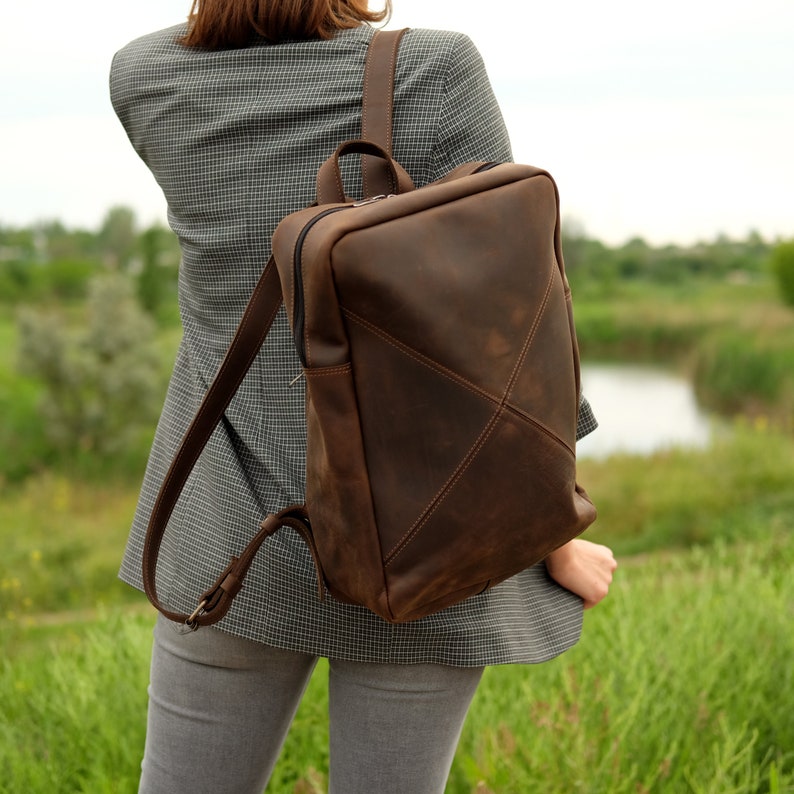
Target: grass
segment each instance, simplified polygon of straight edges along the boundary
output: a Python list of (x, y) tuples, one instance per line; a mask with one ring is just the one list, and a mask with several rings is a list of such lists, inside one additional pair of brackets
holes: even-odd
[(788, 709), (778, 707), (780, 694), (793, 691), (794, 677), (788, 658), (794, 646), (790, 625), (794, 603), (794, 586), (786, 576), (794, 551), (791, 536), (778, 536), (763, 543), (723, 545), (626, 562), (608, 601), (587, 616), (582, 643), (552, 664), (534, 668), (501, 668), (488, 671), (488, 695), (474, 708), (461, 754), (455, 791), (468, 792), (477, 777), (485, 782), (482, 790), (510, 794), (533, 791), (562, 792), (750, 792), (771, 791), (767, 784), (775, 775), (794, 791), (794, 719)]
[(577, 331), (583, 361), (603, 359), (653, 361), (684, 371), (692, 378), (697, 393), (706, 407), (723, 414), (772, 415), (779, 421), (794, 422), (794, 311), (781, 303), (770, 281), (742, 284), (691, 280), (682, 285), (664, 286), (633, 282), (619, 283), (612, 294), (574, 294)]
[[(572, 651), (546, 665), (497, 667), (487, 670), (464, 731), (448, 785), (449, 794), (601, 793), (772, 794), (794, 791), (794, 714), (784, 705), (794, 690), (792, 619), (794, 615), (794, 541), (790, 529), (794, 521), (794, 440), (759, 423), (746, 423), (707, 451), (664, 452), (648, 458), (625, 456), (582, 463), (580, 476), (598, 503), (601, 516), (589, 536), (614, 546), (622, 562), (609, 600), (586, 616), (583, 640)], [(139, 596), (116, 582), (115, 571), (134, 503), (135, 485), (84, 483), (48, 473), (6, 492), (0, 511), (0, 539), (7, 550), (0, 565), (4, 612), (0, 619), (0, 792), (134, 792), (144, 737), (147, 675), (153, 618)], [(312, 794), (326, 790), (327, 744), (325, 665), (320, 665), (297, 717), (269, 790), (282, 794)]]
[(115, 620), (68, 624), (40, 631), (38, 641), (21, 650), (13, 659), (5, 658), (2, 668), (2, 708), (0, 764), (0, 789), (8, 794), (66, 792), (110, 792), (135, 791), (146, 705), (146, 646), (144, 620)]
[[(794, 714), (784, 705), (794, 688), (794, 634), (789, 630), (794, 612), (794, 582), (788, 574), (794, 561), (794, 539), (784, 532), (749, 543), (722, 544), (624, 561), (609, 600), (586, 616), (583, 640), (572, 651), (545, 665), (489, 668), (473, 704), (450, 776), (448, 794), (604, 793), (775, 794), (794, 791)], [(38, 628), (38, 641), (5, 656), (0, 679), (3, 718), (0, 724), (0, 790), (7, 792), (134, 792), (144, 738), (146, 681), (152, 617), (113, 611), (84, 622)], [(269, 788), (278, 794), (308, 794), (324, 790), (327, 761), (327, 666), (320, 664), (302, 704)]]
[(614, 455), (603, 461), (579, 461), (579, 479), (594, 499), (599, 511), (599, 518), (590, 533), (592, 537), (610, 543), (620, 555), (632, 555), (704, 544), (766, 538), (770, 532), (784, 532), (794, 525), (794, 444), (791, 435), (761, 419), (751, 422), (737, 420), (728, 431), (703, 450), (665, 450), (650, 456)]
[(642, 354), (650, 353), (655, 345), (660, 351), (677, 352), (696, 341), (705, 329), (737, 328), (747, 333), (772, 332), (790, 328), (794, 322), (794, 312), (780, 301), (774, 284), (769, 280), (738, 284), (724, 281), (690, 279), (680, 284), (664, 285), (638, 281), (617, 282), (609, 292), (574, 291), (574, 303), (577, 328), (587, 346), (587, 355), (592, 356), (600, 352), (600, 345), (626, 353), (636, 344)]
[(129, 589), (116, 580), (115, 573), (130, 524), (136, 498), (135, 487), (128, 484), (101, 484), (70, 479), (62, 475), (42, 473), (13, 489), (6, 489), (0, 502), (0, 536), (4, 551), (0, 564), (1, 616), (10, 627), (29, 624), (41, 614), (96, 608), (105, 604), (129, 603), (135, 596)]

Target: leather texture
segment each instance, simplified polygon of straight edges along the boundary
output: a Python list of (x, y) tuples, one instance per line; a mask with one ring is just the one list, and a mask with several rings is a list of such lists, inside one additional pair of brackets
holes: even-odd
[[(308, 393), (307, 509), (328, 589), (335, 598), (365, 605), (387, 620), (398, 622), (419, 618), (481, 591), (534, 564), (585, 529), (595, 518), (595, 508), (576, 482), (575, 441), (579, 395), (579, 359), (560, 247), (557, 190), (549, 173), (529, 166), (504, 164), (482, 170), (475, 164), (446, 181), (367, 203), (314, 207), (286, 218), (273, 235), (273, 251), (304, 364)], [(344, 152), (356, 152), (356, 144), (345, 143)]]
[[(167, 474), (150, 519), (143, 556), (143, 583), (151, 602), (167, 617), (195, 627), (216, 623), (226, 613), (261, 543), (282, 525), (296, 529), (308, 543), (317, 568), (319, 589), (397, 623), (419, 619), (482, 591), (543, 559), (547, 554), (583, 531), (595, 518), (595, 508), (576, 481), (575, 444), (580, 385), (578, 352), (561, 250), (557, 188), (548, 173), (528, 165), (471, 163), (418, 190), (380, 141), (347, 141), (325, 162), (318, 175), (318, 204), (285, 217), (273, 236), (273, 257), (257, 286), (226, 357)], [(267, 519), (244, 552), (232, 561), (190, 616), (169, 610), (158, 601), (155, 570), (163, 533), (186, 479), (262, 344), (283, 295), (306, 379), (308, 440), (306, 505), (293, 505)], [(339, 159), (348, 154), (367, 155), (383, 165), (370, 170), (379, 196), (359, 202), (345, 201)], [(369, 97), (389, 93), (400, 32), (378, 33), (369, 55), (380, 63), (366, 71), (381, 82), (367, 81)], [(380, 102), (374, 129), (390, 130), (390, 102)]]

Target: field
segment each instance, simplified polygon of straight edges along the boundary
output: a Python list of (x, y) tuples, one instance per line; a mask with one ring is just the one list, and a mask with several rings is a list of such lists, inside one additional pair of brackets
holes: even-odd
[[(582, 643), (553, 663), (536, 667), (490, 668), (474, 703), (447, 790), (455, 794), (478, 792), (521, 793), (536, 790), (555, 792), (794, 792), (794, 719), (786, 703), (794, 689), (792, 618), (794, 614), (794, 543), (788, 530), (794, 509), (791, 499), (762, 499), (746, 493), (756, 508), (742, 512), (705, 503), (700, 514), (686, 500), (662, 506), (649, 495), (643, 507), (648, 525), (675, 506), (682, 524), (714, 526), (713, 534), (688, 547), (625, 555), (608, 602), (587, 614)], [(65, 594), (63, 604), (51, 603), (45, 589), (28, 591), (52, 611), (40, 612), (36, 603), (18, 602), (18, 613), (6, 615), (3, 628), (4, 658), (0, 688), (3, 712), (0, 789), (10, 792), (132, 792), (144, 735), (146, 676), (152, 618), (149, 610), (128, 602), (126, 591), (109, 587), (93, 600), (68, 595), (76, 585), (93, 577), (87, 571), (111, 567), (104, 553), (50, 561), (39, 543), (26, 551), (30, 564), (25, 579), (3, 578), (6, 605), (27, 588), (29, 572), (45, 566), (54, 591)], [(322, 792), (326, 747), (324, 667), (319, 668), (297, 719), (272, 786), (275, 792)], [(98, 518), (121, 544), (129, 500), (113, 490), (99, 495), (104, 508)], [(619, 549), (640, 543), (609, 531), (623, 513), (632, 514), (633, 493), (626, 502), (607, 500), (600, 537)], [(48, 482), (44, 500), (28, 512), (28, 538), (50, 513), (48, 502), (68, 501), (63, 483)], [(671, 457), (649, 461), (656, 492), (680, 476), (679, 462)], [(744, 452), (763, 445), (756, 435), (743, 439)], [(76, 529), (88, 538), (98, 531), (93, 520)], [(604, 475), (609, 462), (591, 467), (595, 482)], [(620, 467), (637, 469), (637, 461), (623, 460)], [(65, 531), (57, 521), (49, 529), (57, 534)], [(794, 456), (790, 456), (788, 476), (794, 476)]]
[[(747, 397), (740, 365), (726, 394), (740, 404), (725, 407), (733, 430), (704, 451), (668, 451), (648, 457), (619, 456), (581, 463), (579, 476), (599, 506), (599, 520), (587, 536), (613, 546), (621, 563), (607, 602), (587, 614), (581, 644), (550, 664), (489, 668), (471, 710), (448, 785), (448, 794), (570, 794), (775, 794), (794, 791), (794, 576), (794, 436), (791, 429), (789, 350), (772, 340), (791, 339), (794, 317), (780, 309), (763, 289), (738, 294), (722, 286), (717, 294), (691, 289), (686, 300), (671, 293), (585, 301), (580, 310), (585, 356), (662, 359), (692, 372), (730, 343), (718, 331), (748, 333), (772, 385)], [(29, 428), (16, 447), (4, 445), (0, 462), (0, 537), (4, 551), (0, 564), (0, 793), (134, 792), (145, 730), (147, 668), (153, 616), (143, 597), (117, 582), (115, 572), (134, 505), (147, 439), (105, 471), (80, 459), (29, 467), (18, 477), (11, 458), (33, 460), (40, 440), (35, 415), (35, 383), (13, 376), (14, 329), (9, 316), (0, 318), (0, 378), (16, 424)], [(277, 794), (312, 794), (325, 791), (327, 741), (325, 667), (318, 667), (270, 787)], [(176, 341), (172, 330), (160, 340), (164, 360)], [(652, 307), (669, 300), (667, 310), (652, 315)]]

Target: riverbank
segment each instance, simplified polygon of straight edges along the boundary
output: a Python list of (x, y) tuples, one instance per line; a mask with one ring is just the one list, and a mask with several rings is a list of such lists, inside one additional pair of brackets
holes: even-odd
[[(732, 421), (739, 415), (765, 421), (785, 433), (794, 433), (794, 312), (781, 303), (770, 280), (759, 279), (750, 283), (691, 279), (679, 284), (665, 285), (639, 281), (618, 281), (608, 290), (591, 288), (574, 293), (574, 311), (583, 363), (610, 361), (640, 364), (656, 364), (685, 375), (692, 383), (702, 406)], [(100, 481), (111, 477), (137, 481), (145, 464), (154, 427), (147, 426), (111, 455), (103, 458), (76, 443), (65, 447), (53, 444), (38, 408), (43, 388), (39, 380), (19, 373), (17, 362), (18, 331), (13, 310), (0, 305), (0, 410), (5, 420), (0, 426), (0, 490), (42, 470), (70, 472)], [(172, 323), (160, 328), (156, 339), (158, 369), (152, 376), (163, 395), (181, 333)], [(74, 305), (69, 312), (73, 319), (83, 316)]]
[(697, 396), (705, 407), (730, 418), (740, 415), (765, 418), (790, 432), (794, 427), (794, 311), (782, 304), (770, 280), (759, 280), (750, 283), (691, 279), (682, 284), (664, 285), (628, 281), (617, 283), (609, 293), (584, 291), (580, 294), (574, 293), (574, 310), (582, 362), (610, 361), (652, 363), (679, 370), (692, 380)]

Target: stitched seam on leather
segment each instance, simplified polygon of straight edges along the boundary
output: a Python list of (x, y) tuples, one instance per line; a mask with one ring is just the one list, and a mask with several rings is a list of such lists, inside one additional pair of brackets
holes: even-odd
[[(553, 269), (550, 273), (543, 299), (509, 379), (503, 396), (499, 402), (499, 408), (467, 454), (450, 477), (433, 497), (425, 511), (397, 543), (384, 560), (384, 567), (388, 566), (407, 546), (424, 526), (471, 464), (493, 431), (498, 417), (502, 411), (513, 408), (506, 403), (517, 379), (518, 373), (534, 338), (547, 305), (553, 282)], [(546, 428), (533, 420), (532, 424), (549, 433)], [(552, 439), (560, 441), (554, 435), (550, 434)], [(567, 449), (567, 445), (562, 445)]]
[[(307, 297), (306, 280), (306, 273), (305, 258), (303, 254), (306, 247), (306, 242), (312, 234), (315, 228), (314, 224), (308, 231), (305, 236), (301, 248), (301, 256), (300, 260), (301, 274), (301, 281), (303, 286), (302, 293), (299, 297), (296, 293), (293, 297), (293, 307), (300, 298), (303, 304), (303, 335), (304, 356), (306, 368), (310, 367), (311, 359), (311, 346), (309, 330), (309, 310)], [(297, 243), (293, 252), (292, 271), (294, 271), (295, 267), (295, 258), (298, 248)]]
[(392, 154), (392, 133), (393, 111), (393, 100), (397, 53), (400, 42), (398, 38), (393, 44), (389, 61), (388, 74), (388, 90), (387, 94), (392, 100), (387, 104), (386, 113), (385, 148), (388, 153)]
[(391, 550), (384, 560), (384, 567), (388, 567), (394, 560), (410, 543), (416, 536), (445, 499), (451, 490), (469, 467), (492, 433), (503, 408), (496, 411), (459, 465), (431, 499), (428, 507)]
[(497, 407), (503, 404), (499, 397), (478, 387), (470, 381), (457, 374), (401, 342), (378, 327), (344, 307), (340, 307), (344, 316), (379, 337), (388, 344), (407, 356), (413, 359), (424, 366), (447, 378), (456, 384), (465, 388), (474, 394), (491, 402)]
[(492, 432), (503, 405), (492, 395), (479, 389), (473, 384), (403, 344), (377, 327), (342, 306), (343, 315), (381, 338), (387, 343), (424, 366), (451, 380), (476, 395), (494, 404), (496, 411), (459, 465), (428, 503), (433, 507), (428, 508), (407, 531), (384, 558), (384, 567), (388, 566), (421, 529), (443, 500), (444, 495), (462, 475)]
[(574, 453), (566, 443), (550, 430), (540, 423), (509, 405), (506, 405), (496, 412), (464, 458), (460, 465), (440, 488), (430, 501), (431, 506), (409, 529), (391, 550), (383, 562), (385, 568), (405, 549), (444, 501), (458, 481), (469, 467), (494, 430), (497, 420), (503, 413), (508, 412), (518, 415), (522, 419), (527, 421), (562, 447), (574, 458)]
[(425, 511), (398, 541), (384, 559), (384, 567), (388, 566), (406, 547), (424, 526), (471, 464), (493, 431), (498, 417), (504, 411), (508, 411), (531, 423), (570, 453), (570, 447), (545, 426), (507, 402), (508, 398), (514, 387), (521, 365), (525, 359), (546, 309), (553, 284), (555, 270), (551, 269), (542, 301), (507, 384), (504, 394), (500, 400), (479, 389), (475, 385), (400, 342), (372, 324), (345, 308), (341, 307), (344, 316), (375, 334), (404, 354), (465, 388), (475, 394), (497, 404), (498, 409), (459, 465), (431, 499)]
[(550, 430), (540, 423), (509, 405), (502, 406), (492, 417), (459, 466), (431, 499), (429, 503), (430, 507), (417, 520), (394, 546), (384, 560), (384, 567), (388, 567), (394, 560), (411, 542), (440, 506), (474, 460), (494, 430), (498, 419), (504, 412), (510, 412), (529, 422), (541, 432), (550, 437), (552, 441), (560, 445), (573, 457), (574, 453), (566, 443)]
[(502, 404), (507, 404), (509, 397), (513, 390), (521, 366), (525, 360), (535, 336), (548, 304), (549, 298), (553, 284), (555, 268), (551, 268), (545, 291), (543, 298), (521, 352), (517, 360), (505, 391)]
[[(569, 445), (548, 427), (508, 401), (509, 397), (513, 390), (518, 376), (518, 372), (527, 355), (546, 310), (553, 285), (555, 272), (557, 272), (555, 259), (555, 267), (550, 268), (549, 277), (543, 299), (517, 362), (505, 393), (503, 404), (509, 411), (531, 423), (568, 451), (572, 456), (576, 455)], [(565, 300), (570, 302), (570, 289), (565, 292)]]
[(350, 363), (341, 365), (319, 369), (305, 369), (304, 373), (306, 377), (321, 377), (331, 375), (347, 374), (351, 369)]
[(503, 407), (507, 411), (518, 417), (518, 418), (531, 424), (541, 432), (550, 437), (550, 439), (564, 448), (570, 455), (575, 457), (575, 453), (573, 449), (551, 429), (530, 415), (515, 406), (511, 404), (507, 404)]
[(495, 396), (479, 388), (466, 379), (445, 368), (395, 339), (377, 327), (345, 308), (341, 307), (343, 316), (370, 331), (401, 352), (425, 366), (475, 394), (509, 411), (523, 420), (529, 422), (546, 434), (572, 454), (574, 453), (570, 446), (552, 430), (531, 415), (511, 403), (499, 399)]
[[(367, 57), (365, 61), (365, 66), (363, 84), (363, 94), (368, 96), (372, 67), (372, 58)], [(369, 117), (369, 107), (364, 106), (362, 110), (362, 138), (367, 139), (367, 124)], [(371, 42), (369, 46), (373, 46)]]
[(341, 201), (344, 201), (345, 195), (344, 186), (341, 175), (341, 167), (338, 154), (334, 154), (334, 161), (335, 166), (334, 170), (334, 174), (337, 185), (338, 197)]
[[(362, 166), (362, 185), (364, 196), (371, 195), (370, 186), (370, 169), (365, 161)], [(363, 88), (363, 96), (368, 96), (372, 65), (370, 57), (365, 60), (365, 66)], [(362, 112), (362, 138), (368, 140), (367, 124), (369, 115), (369, 109), (364, 105)]]

